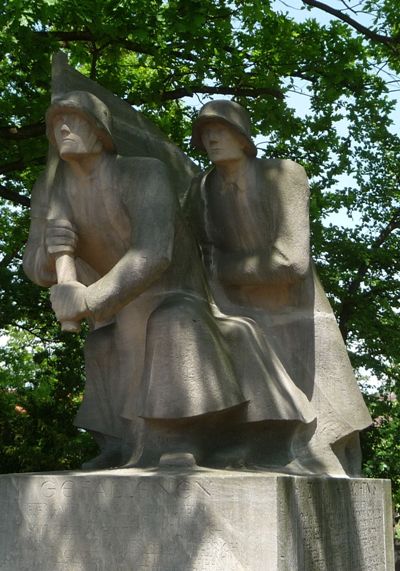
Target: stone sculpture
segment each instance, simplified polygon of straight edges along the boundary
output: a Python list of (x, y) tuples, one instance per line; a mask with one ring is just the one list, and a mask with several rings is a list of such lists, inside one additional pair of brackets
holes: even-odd
[[(294, 427), (289, 445), (292, 458), (285, 467), (286, 471), (334, 474), (357, 474), (360, 468), (359, 431), (369, 425), (371, 420), (355, 380), (345, 347), (328, 301), (321, 286), (310, 258), (308, 206), (309, 191), (307, 178), (303, 168), (290, 160), (262, 160), (256, 158), (257, 150), (251, 138), (249, 116), (241, 106), (231, 101), (219, 100), (205, 104), (193, 126), (192, 145), (207, 153), (214, 167), (194, 180), (187, 203), (187, 214), (193, 225), (202, 250), (211, 292), (220, 311), (228, 317), (234, 316), (247, 325), (247, 342), (252, 354), (267, 341), (280, 360), (286, 373), (307, 398), (315, 414), (314, 421)], [(249, 433), (248, 439), (259, 429), (257, 415), (250, 414), (241, 428), (242, 434)], [(243, 394), (248, 399), (247, 388), (242, 385)]]
[(45, 118), (53, 157), (33, 190), (31, 228), (24, 259), (25, 272), (37, 284), (51, 288), (52, 306), (64, 330), (77, 331), (81, 320), (87, 318), (90, 328), (85, 347), (86, 383), (84, 399), (75, 423), (91, 432), (100, 446), (100, 455), (84, 465), (86, 469), (125, 466), (154, 466), (161, 462), (193, 462), (214, 467), (249, 466), (297, 472), (330, 473), (354, 472), (357, 468), (358, 431), (369, 423), (369, 417), (353, 377), (348, 359), (331, 311), (310, 263), (308, 239), (307, 180), (301, 167), (289, 161), (258, 161), (250, 135), (250, 125), (244, 109), (231, 102), (215, 102), (204, 107), (193, 129), (193, 144), (207, 151), (216, 168), (194, 181), (185, 205), (189, 226), (193, 226), (203, 256), (182, 216), (168, 166), (156, 158), (117, 155), (110, 110), (100, 98), (88, 91), (74, 90), (55, 96)]
[[(46, 116), (48, 138), (60, 157), (36, 184), (32, 199), (32, 222), (24, 260), (25, 271), (32, 280), (50, 288), (53, 308), (64, 329), (75, 332), (83, 318), (89, 319), (91, 331), (86, 341), (85, 356), (87, 379), (84, 400), (75, 423), (93, 433), (101, 449), (100, 455), (86, 464), (85, 468), (100, 468), (121, 465), (155, 465), (164, 453), (190, 453), (198, 462), (221, 463), (220, 451), (238, 443), (229, 436), (235, 425), (240, 424), (248, 406), (253, 407), (243, 395), (241, 385), (251, 384), (267, 404), (262, 418), (307, 422), (312, 418), (308, 401), (286, 374), (270, 346), (264, 345), (269, 357), (266, 366), (258, 371), (254, 381), (248, 383), (244, 371), (232, 363), (230, 337), (239, 335), (236, 321), (220, 315), (209, 303), (209, 294), (197, 248), (184, 223), (164, 164), (157, 159), (119, 156), (115, 153), (110, 112), (106, 105), (90, 92), (74, 91), (55, 98)], [(248, 347), (241, 345), (243, 355)]]
[[(39, 180), (33, 192), (31, 230), (24, 258), (24, 269), (32, 280), (43, 286), (52, 286), (51, 299), (57, 318), (71, 329), (83, 318), (89, 319), (91, 329), (85, 348), (87, 380), (84, 401), (77, 418), (78, 425), (92, 432), (101, 447), (101, 455), (86, 466), (98, 468), (122, 464), (128, 450), (131, 463), (157, 463), (161, 453), (181, 451), (200, 454), (201, 443), (194, 442), (204, 434), (203, 420), (245, 404), (219, 331), (209, 311), (201, 266), (194, 242), (185, 228), (164, 164), (157, 159), (122, 157), (115, 154), (109, 110), (97, 97), (87, 92), (75, 91), (54, 100), (46, 116), (48, 137), (60, 156), (49, 197), (44, 188), (44, 179)], [(184, 422), (190, 418), (196, 429)]]

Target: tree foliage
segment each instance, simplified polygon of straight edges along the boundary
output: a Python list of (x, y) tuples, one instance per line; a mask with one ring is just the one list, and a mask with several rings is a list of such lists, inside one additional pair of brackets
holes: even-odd
[[(29, 199), (32, 186), (46, 159), (44, 114), (50, 99), (50, 55), (61, 48), (68, 54), (72, 65), (148, 115), (195, 160), (200, 160), (189, 146), (190, 126), (199, 103), (213, 96), (230, 96), (250, 109), (260, 155), (294, 158), (305, 166), (312, 183), (311, 211), (314, 255), (356, 369), (377, 380), (383, 393), (397, 394), (400, 384), (399, 272), (400, 268), (399, 241), (400, 214), (398, 161), (400, 141), (393, 124), (394, 91), (398, 86), (400, 39), (400, 13), (389, 0), (326, 3), (312, 0), (298, 0), (299, 18), (288, 15), (283, 2), (263, 0), (33, 0), (4, 0), (0, 12), (0, 136), (2, 152), (0, 159), (0, 307), (0, 327), (10, 337), (0, 356), (1, 384), (3, 471), (75, 466), (81, 461), (75, 445), (90, 446), (83, 435), (70, 427), (83, 385), (77, 338), (61, 339), (49, 306), (47, 294), (28, 282), (21, 270), (21, 253), (27, 236)], [(370, 397), (372, 409), (388, 420), (366, 440), (367, 471), (378, 476), (389, 474), (373, 458), (382, 454), (386, 466), (392, 453), (387, 444), (398, 406)], [(293, 97), (305, 104), (302, 112), (293, 108)], [(331, 20), (321, 24), (317, 14), (329, 14)], [(353, 222), (344, 224), (345, 215)]]

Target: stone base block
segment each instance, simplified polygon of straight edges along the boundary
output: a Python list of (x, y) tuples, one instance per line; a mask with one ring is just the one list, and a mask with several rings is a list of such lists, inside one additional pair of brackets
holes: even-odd
[(392, 571), (394, 567), (390, 482), (382, 480), (299, 477), (268, 473), (208, 470), (163, 469), (156, 471), (123, 470), (96, 472), (35, 473), (0, 476), (0, 571)]

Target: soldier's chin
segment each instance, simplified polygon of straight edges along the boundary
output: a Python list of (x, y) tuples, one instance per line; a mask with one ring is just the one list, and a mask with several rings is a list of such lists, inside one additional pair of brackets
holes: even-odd
[(87, 152), (71, 150), (72, 149), (61, 149), (59, 152), (60, 158), (67, 161), (72, 160), (78, 160), (79, 158), (84, 156), (88, 154)]

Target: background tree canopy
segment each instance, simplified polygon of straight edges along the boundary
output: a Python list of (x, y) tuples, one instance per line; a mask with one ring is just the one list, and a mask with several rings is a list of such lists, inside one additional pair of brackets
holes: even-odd
[[(400, 421), (396, 396), (400, 387), (400, 332), (399, 301), (400, 239), (399, 140), (393, 121), (400, 68), (400, 12), (391, 0), (332, 1), (292, 0), (298, 15), (289, 15), (283, 1), (241, 0), (4, 0), (0, 9), (0, 141), (0, 328), (6, 337), (0, 350), (1, 472), (77, 467), (93, 451), (90, 439), (72, 427), (72, 419), (81, 397), (83, 378), (79, 336), (61, 336), (50, 309), (47, 292), (29, 283), (21, 269), (22, 252), (27, 236), (31, 188), (46, 160), (44, 113), (50, 101), (50, 62), (52, 54), (62, 48), (69, 56), (70, 64), (137, 108), (154, 121), (195, 160), (200, 160), (189, 146), (190, 126), (199, 104), (210, 97), (230, 96), (248, 108), (251, 113), (260, 156), (292, 158), (303, 164), (311, 180), (312, 249), (324, 285), (333, 306), (354, 365), (365, 387), (371, 378), (379, 388), (379, 396), (366, 391), (377, 428), (364, 436), (366, 474), (378, 477), (393, 477), (399, 504), (400, 458), (395, 431)], [(293, 107), (294, 96), (305, 104), (302, 111)]]

